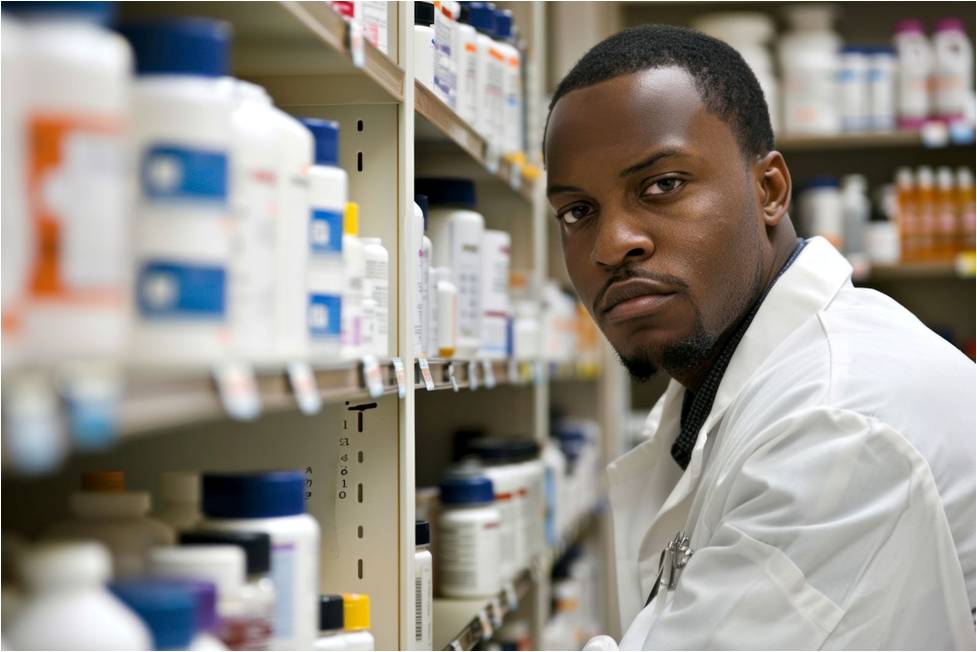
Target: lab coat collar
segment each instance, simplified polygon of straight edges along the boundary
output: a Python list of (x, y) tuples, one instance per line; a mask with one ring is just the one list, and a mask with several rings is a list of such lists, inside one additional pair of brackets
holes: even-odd
[[(619, 603), (623, 627), (627, 626), (641, 608), (657, 574), (658, 556), (664, 543), (674, 536), (675, 531), (659, 531), (676, 519), (665, 517), (693, 494), (703, 471), (704, 453), (709, 436), (751, 377), (768, 357), (791, 333), (828, 304), (851, 277), (852, 266), (825, 239), (817, 237), (810, 240), (795, 262), (788, 268), (771, 289), (734, 353), (720, 384), (710, 413), (700, 431), (687, 469), (682, 474), (669, 455), (669, 448), (679, 431), (684, 386), (671, 380), (664, 396), (660, 420), (649, 439), (608, 466), (609, 496), (613, 512)], [(681, 474), (669, 487), (669, 478)]]

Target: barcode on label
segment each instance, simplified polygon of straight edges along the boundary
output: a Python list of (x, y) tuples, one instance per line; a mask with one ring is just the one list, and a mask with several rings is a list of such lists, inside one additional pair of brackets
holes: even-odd
[(422, 642), (422, 578), (419, 576), (415, 578), (415, 642)]

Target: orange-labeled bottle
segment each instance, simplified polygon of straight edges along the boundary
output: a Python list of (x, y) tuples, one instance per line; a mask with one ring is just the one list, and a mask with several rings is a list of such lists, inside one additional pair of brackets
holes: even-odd
[(973, 171), (966, 167), (959, 167), (956, 173), (956, 186), (958, 210), (958, 251), (974, 253), (975, 247), (975, 223), (977, 219), (975, 215), (975, 188)]
[(936, 222), (937, 208), (934, 173), (932, 168), (928, 166), (921, 166), (916, 169), (915, 190), (917, 218), (917, 236), (916, 240), (917, 252), (917, 261), (930, 261), (936, 259)]
[(898, 168), (896, 175), (896, 219), (899, 231), (901, 256), (902, 262), (913, 262), (918, 258), (917, 234), (917, 217), (915, 187), (915, 183), (912, 170), (908, 167)]
[(957, 239), (959, 206), (955, 190), (955, 181), (953, 171), (950, 167), (942, 166), (937, 169), (936, 174), (935, 206), (936, 210), (935, 219), (934, 258), (943, 261), (952, 261), (956, 253)]

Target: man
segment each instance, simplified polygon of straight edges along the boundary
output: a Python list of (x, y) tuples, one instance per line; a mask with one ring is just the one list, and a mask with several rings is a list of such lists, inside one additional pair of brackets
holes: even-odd
[[(727, 45), (689, 30), (647, 25), (615, 35), (590, 50), (561, 83), (553, 98), (544, 141), (549, 197), (560, 225), (566, 263), (574, 288), (632, 375), (640, 380), (662, 368), (673, 380), (647, 421), (648, 440), (609, 466), (622, 649), (974, 648), (975, 494), (975, 365), (885, 295), (852, 287), (849, 263), (823, 239), (798, 240), (790, 221), (791, 176), (783, 156), (776, 150), (762, 91), (743, 59)], [(598, 637), (592, 648), (616, 645), (607, 637)]]

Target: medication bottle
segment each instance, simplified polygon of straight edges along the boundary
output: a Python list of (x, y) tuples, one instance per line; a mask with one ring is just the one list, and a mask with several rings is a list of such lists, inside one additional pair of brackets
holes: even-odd
[(419, 0), (414, 3), (414, 20), (413, 37), (415, 78), (433, 91), (435, 87), (434, 81), (435, 53), (435, 34), (434, 30), (435, 14), (434, 3), (427, 0)]
[(898, 108), (900, 128), (905, 129), (917, 130), (921, 128), (930, 114), (929, 81), (933, 67), (933, 55), (921, 21), (909, 19), (896, 24), (894, 40), (898, 58)]
[(489, 3), (479, 2), (468, 3), (470, 23), (477, 33), (476, 44), (475, 87), (476, 105), (475, 129), (484, 138), (491, 139), (495, 132), (495, 125), (500, 122), (503, 103), (503, 70), (498, 60), (501, 55), (493, 40), (496, 33), (496, 13)]
[(843, 235), (843, 218), (841, 194), (838, 179), (834, 177), (824, 176), (812, 179), (806, 186), (800, 197), (800, 205), (806, 232), (813, 236), (822, 236), (841, 252), (844, 248)]
[(839, 133), (841, 125), (838, 107), (837, 79), (839, 68), (838, 53), (841, 47), (841, 38), (832, 30), (833, 8), (826, 5), (803, 4), (790, 6), (787, 15), (791, 28), (780, 40), (778, 50), (783, 78), (783, 120), (785, 134), (820, 134), (827, 135)]
[(417, 520), (415, 526), (415, 544), (416, 548), (414, 560), (415, 570), (415, 615), (414, 638), (411, 650), (433, 650), (433, 558), (430, 550), (431, 540), (431, 530), (429, 522), (424, 520)]
[(309, 199), (310, 203), (308, 237), (309, 241), (307, 281), (308, 287), (308, 348), (310, 356), (314, 361), (334, 361), (340, 357), (343, 316), (343, 289), (345, 285), (344, 248), (344, 213), (347, 203), (348, 181), (346, 172), (339, 167), (339, 123), (332, 121), (306, 118), (301, 121), (313, 135), (315, 146), (315, 163), (309, 171)]
[(915, 175), (915, 201), (917, 225), (916, 242), (918, 259), (925, 261), (933, 260), (935, 256), (937, 213), (935, 179), (934, 170), (928, 166), (918, 166)]
[(319, 527), (314, 518), (305, 513), (304, 492), (304, 474), (300, 471), (273, 471), (249, 473), (206, 473), (202, 478), (204, 520), (200, 528), (209, 530), (265, 532), (271, 536), (272, 548), (271, 575), (275, 588), (276, 602), (273, 649), (310, 649), (318, 631)]
[(453, 110), (456, 106), (456, 95), (457, 87), (455, 65), (453, 50), (455, 23), (455, 16), (453, 10), (458, 4), (452, 0), (434, 0), (434, 90), (436, 95)]
[[(4, 171), (4, 191), (8, 190), (7, 174), (22, 184), (8, 200), (4, 192), (4, 238), (14, 229), (11, 245), (31, 246), (14, 257), (13, 281), (26, 273), (27, 295), (15, 319), (19, 319), (25, 352), (34, 361), (60, 361), (67, 356), (117, 357), (123, 355), (128, 334), (130, 271), (129, 267), (130, 169), (125, 160), (129, 124), (132, 57), (126, 41), (106, 28), (114, 6), (109, 3), (24, 3), (3, 4), (5, 24), (11, 12), (21, 27), (21, 63), (24, 83), (4, 104), (4, 115), (9, 110), (24, 138), (19, 154), (15, 138), (11, 142), (21, 159)], [(6, 225), (8, 202), (19, 200), (21, 238), (17, 238), (17, 213), (10, 214), (11, 226)], [(4, 44), (4, 74), (8, 72), (7, 56), (17, 39)], [(12, 30), (4, 28), (4, 40)]]
[(344, 623), (343, 649), (353, 651), (371, 651), (375, 649), (375, 641), (370, 629), (370, 603), (369, 596), (365, 594), (343, 593)]
[(868, 124), (870, 130), (883, 132), (895, 130), (896, 124), (896, 59), (894, 49), (886, 47), (871, 47), (866, 49), (868, 54), (869, 119)]
[(956, 187), (959, 216), (958, 237), (958, 251), (973, 252), (975, 248), (975, 205), (975, 191), (973, 171), (966, 167), (959, 167), (956, 172)]
[(153, 643), (150, 633), (140, 619), (106, 589), (105, 584), (111, 577), (111, 562), (108, 551), (103, 545), (92, 542), (42, 544), (26, 556), (21, 569), (28, 591), (28, 597), (16, 619), (4, 626), (4, 637), (9, 649), (36, 650), (151, 650)]
[(344, 217), (343, 251), (342, 249), (345, 282), (342, 295), (342, 358), (347, 359), (358, 359), (363, 353), (363, 305), (366, 262), (363, 244), (359, 237), (359, 205), (354, 202), (347, 202)]
[(137, 320), (135, 326), (132, 355), (138, 360), (152, 363), (212, 364), (227, 356), (232, 342), (228, 312), (228, 283), (233, 231), (229, 197), (230, 157), (233, 146), (232, 114), (235, 102), (231, 88), (219, 78), (227, 73), (229, 30), (225, 23), (202, 19), (182, 19), (130, 25), (125, 32), (136, 54), (137, 79), (133, 91), (133, 138), (139, 178), (134, 233)]
[(372, 299), (375, 304), (374, 313), (372, 320), (371, 339), (364, 344), (367, 351), (381, 358), (387, 357), (389, 353), (388, 339), (389, 333), (390, 277), (389, 254), (384, 247), (380, 238), (362, 238), (365, 258), (365, 271), (364, 296)]
[(850, 260), (863, 261), (865, 252), (865, 229), (869, 221), (871, 210), (871, 203), (867, 193), (867, 181), (864, 176), (855, 174), (843, 176), (841, 192), (843, 217), (843, 232), (844, 252)]
[(240, 591), (241, 600), (244, 605), (246, 628), (236, 628), (230, 633), (232, 637), (252, 642), (252, 649), (266, 649), (270, 643), (273, 633), (275, 610), (275, 588), (271, 576), (271, 537), (265, 532), (227, 531), (193, 531), (180, 534), (180, 543), (184, 545), (205, 546), (222, 546), (231, 545), (239, 547), (245, 555), (246, 571), (245, 581)]
[(343, 597), (339, 595), (321, 595), (319, 603), (319, 634), (313, 647), (318, 652), (345, 650), (344, 625), (344, 618)]
[(545, 507), (544, 465), (540, 455), (540, 447), (536, 442), (528, 438), (514, 438), (509, 440), (513, 457), (523, 476), (523, 483), (526, 489), (526, 495), (523, 503), (523, 520), (528, 562), (543, 552), (545, 547), (545, 533), (544, 529)]
[(472, 180), (451, 178), (421, 179), (417, 181), (427, 196), (431, 207), (429, 213), (429, 230), (434, 254), (433, 263), (440, 267), (447, 267), (452, 270), (454, 283), (458, 292), (458, 328), (456, 354), (464, 359), (476, 356), (481, 346), (482, 298), (482, 243), (484, 231), (484, 218), (475, 211), (475, 189)]
[(496, 12), (496, 45), (502, 57), (501, 65), (503, 72), (502, 94), (503, 106), (499, 137), (502, 144), (502, 151), (507, 154), (523, 152), (522, 115), (522, 107), (523, 97), (522, 86), (521, 55), (518, 49), (512, 44), (513, 34), (512, 13), (508, 9)]
[(438, 560), (439, 594), (445, 597), (460, 598), (478, 598), (495, 596), (500, 591), (503, 577), (500, 567), (501, 560), (499, 534), (500, 530), (500, 515), (495, 503), (495, 494), (492, 482), (477, 465), (466, 465), (454, 469), (447, 474), (440, 485), (441, 510), (438, 523)]
[(420, 357), (431, 354), (430, 342), (432, 326), (431, 306), (432, 300), (432, 291), (430, 283), (430, 273), (432, 254), (432, 242), (425, 233), (428, 214), (428, 198), (424, 195), (415, 195), (410, 233), (412, 240), (412, 251), (417, 251), (414, 269), (415, 276), (414, 309), (415, 320), (414, 327), (414, 336), (415, 356)]
[(201, 519), (200, 506), (200, 478), (199, 473), (191, 471), (163, 472), (160, 476), (159, 491), (156, 510), (154, 516), (177, 532), (189, 529), (197, 525)]
[(952, 169), (946, 166), (942, 166), (936, 169), (935, 214), (934, 258), (943, 261), (952, 261), (956, 253), (956, 246), (958, 226), (958, 209), (956, 199), (954, 174)]
[(870, 103), (869, 72), (869, 56), (865, 49), (861, 47), (851, 46), (841, 49), (840, 61), (839, 84), (841, 111), (841, 120), (842, 130), (846, 132), (863, 132), (867, 130), (869, 125)]
[(973, 110), (974, 97), (973, 86), (974, 80), (973, 57), (973, 47), (966, 33), (963, 22), (957, 18), (945, 18), (937, 22), (932, 44), (934, 59), (933, 99), (936, 116), (948, 122), (964, 120)]
[(482, 472), (491, 481), (494, 493), (494, 503), (499, 515), (498, 537), (499, 541), (499, 573), (503, 581), (513, 580), (528, 563), (527, 544), (525, 539), (524, 508), (527, 492), (524, 473), (516, 463), (506, 439), (482, 437), (468, 442), (468, 453), (475, 456), (483, 466)]
[(111, 589), (117, 598), (138, 615), (151, 632), (152, 640), (150, 650), (189, 650), (197, 631), (197, 602), (193, 591), (183, 583), (162, 579), (143, 579), (116, 582), (111, 585)]
[(870, 221), (866, 228), (866, 250), (869, 261), (874, 264), (896, 264), (900, 261), (901, 253), (901, 247), (899, 230), (897, 224), (888, 220)]
[(555, 439), (549, 438), (543, 448), (542, 459), (544, 467), (545, 532), (546, 544), (551, 547), (557, 545), (561, 539), (563, 532), (565, 501), (564, 485), (566, 473), (566, 460)]
[(364, 38), (386, 55), (389, 55), (388, 18), (387, 11), (389, 4), (386, 0), (360, 0), (356, 5), (354, 19), (361, 22)]
[(896, 217), (900, 238), (901, 261), (906, 262), (914, 262), (920, 259), (918, 216), (918, 209), (914, 175), (911, 169), (907, 167), (902, 167), (896, 170)]
[(147, 491), (127, 491), (123, 471), (97, 471), (83, 473), (81, 491), (73, 493), (69, 498), (70, 518), (51, 527), (47, 533), (51, 538), (94, 540), (102, 543), (111, 551), (115, 578), (127, 578), (142, 573), (145, 567), (145, 554), (152, 546), (173, 544), (174, 533), (166, 524), (149, 517), (152, 499)]
[(460, 14), (455, 26), (452, 52), (454, 59), (456, 78), (456, 110), (460, 117), (470, 125), (474, 125), (476, 120), (478, 98), (476, 72), (478, 56), (477, 43), (477, 33), (470, 23), (470, 9), (468, 4), (460, 4)]
[(481, 356), (493, 359), (504, 359), (510, 350), (509, 333), (509, 326), (511, 318), (511, 305), (509, 293), (509, 285), (511, 250), (511, 236), (505, 231), (485, 230), (483, 237), (482, 276), (482, 337)]
[(189, 649), (199, 652), (220, 652), (228, 649), (221, 640), (218, 633), (219, 622), (217, 611), (217, 589), (213, 582), (183, 579), (174, 581), (186, 587), (192, 595), (195, 603), (195, 634), (191, 642)]
[(432, 269), (432, 284), (434, 288), (432, 295), (436, 297), (434, 301), (437, 313), (433, 329), (437, 350), (436, 357), (447, 359), (453, 358), (457, 351), (458, 317), (458, 292), (450, 268), (442, 267)]

